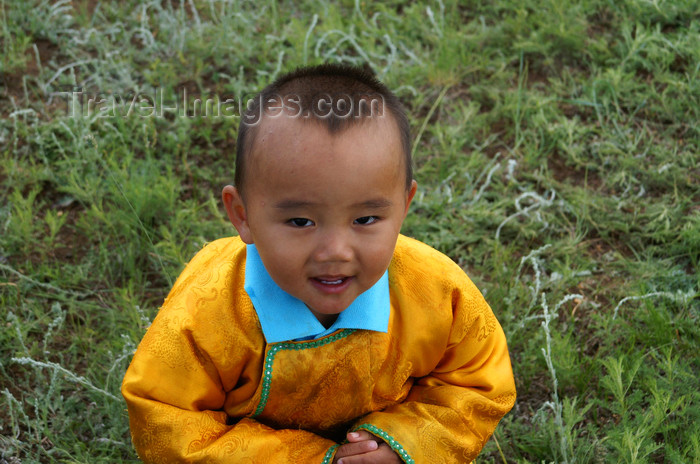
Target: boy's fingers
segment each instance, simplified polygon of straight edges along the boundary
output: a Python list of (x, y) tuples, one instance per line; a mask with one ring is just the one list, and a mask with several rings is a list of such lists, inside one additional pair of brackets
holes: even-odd
[(379, 440), (377, 437), (364, 430), (357, 430), (359, 431), (348, 433), (347, 436), (347, 440), (352, 443), (362, 441), (370, 440), (378, 442)]
[(337, 464), (401, 464), (401, 460), (395, 452), (386, 444), (381, 444), (377, 450), (366, 453), (343, 457), (337, 461)]
[(363, 441), (352, 443), (348, 443), (340, 446), (336, 452), (335, 457), (336, 460), (345, 457), (352, 456), (365, 453), (376, 450), (378, 448), (378, 444), (372, 440), (363, 440)]

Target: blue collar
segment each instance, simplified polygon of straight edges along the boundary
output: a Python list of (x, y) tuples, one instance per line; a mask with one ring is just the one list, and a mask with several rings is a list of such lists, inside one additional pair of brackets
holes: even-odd
[(261, 324), (263, 333), (268, 343), (274, 343), (284, 341), (313, 339), (322, 337), (340, 329), (362, 329), (387, 333), (390, 310), (390, 302), (388, 278), (388, 270), (376, 284), (357, 297), (338, 317), (332, 326), (327, 329), (321, 324), (303, 302), (284, 291), (275, 283), (266, 270), (255, 245), (247, 245), (247, 252), (244, 289), (250, 297)]

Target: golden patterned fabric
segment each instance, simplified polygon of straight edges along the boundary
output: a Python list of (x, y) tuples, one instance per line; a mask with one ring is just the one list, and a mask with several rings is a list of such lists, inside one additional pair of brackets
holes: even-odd
[(124, 378), (122, 392), (128, 404), (133, 444), (145, 463), (331, 463), (335, 447), (350, 429), (362, 428), (384, 438), (406, 463), (465, 463), (474, 459), (515, 400), (515, 388), (504, 333), (480, 292), (453, 261), (424, 244), (400, 235), (389, 271), (391, 310), (388, 333), (359, 330), (341, 330), (317, 340), (266, 344), (251, 301), (243, 289), (246, 247), (237, 237), (217, 240), (199, 252), (182, 273), (142, 341)]

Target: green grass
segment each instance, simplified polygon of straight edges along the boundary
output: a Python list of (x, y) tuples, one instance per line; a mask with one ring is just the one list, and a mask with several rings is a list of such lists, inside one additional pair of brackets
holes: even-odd
[(168, 111), (163, 117), (71, 115), (65, 92), (78, 88), (107, 97), (162, 91), (167, 95), (235, 96), (256, 91), (281, 72), (326, 60), (370, 64), (407, 105), (416, 141), (415, 160), (419, 190), (403, 231), (436, 247), (455, 259), (482, 289), (507, 333), (519, 395), (514, 409), (502, 422), (477, 462), (676, 463), (700, 462), (700, 328), (700, 4), (693, 0), (547, 0), (440, 2), (264, 2), (183, 0), (170, 2), (0, 1), (0, 182), (0, 462), (136, 463), (119, 385), (133, 350), (182, 267), (204, 243), (233, 233), (218, 202), (220, 188), (232, 180), (237, 118), (183, 117)]

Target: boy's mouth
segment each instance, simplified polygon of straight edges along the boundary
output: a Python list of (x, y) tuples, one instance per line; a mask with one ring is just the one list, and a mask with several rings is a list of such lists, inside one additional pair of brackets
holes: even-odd
[(315, 287), (325, 293), (340, 293), (348, 287), (352, 279), (350, 276), (322, 276), (318, 277), (312, 277), (310, 280), (312, 284)]

